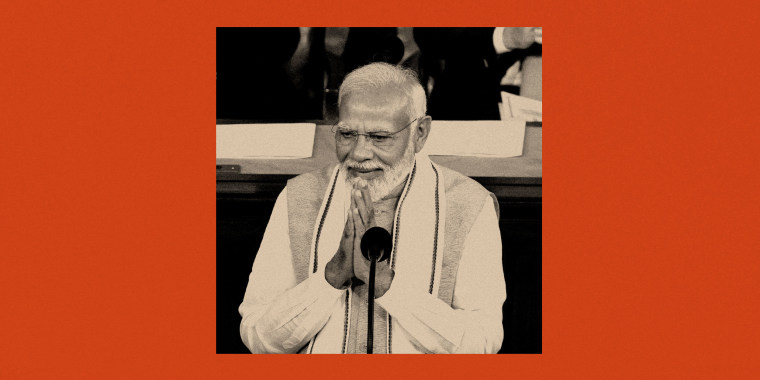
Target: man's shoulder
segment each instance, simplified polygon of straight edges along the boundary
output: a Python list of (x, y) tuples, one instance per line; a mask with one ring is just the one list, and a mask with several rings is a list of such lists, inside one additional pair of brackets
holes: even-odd
[(481, 184), (471, 178), (460, 173), (454, 170), (440, 165), (435, 166), (440, 170), (441, 174), (444, 179), (444, 187), (447, 192), (458, 192), (471, 193), (484, 196), (488, 193), (488, 190), (484, 188)]
[(287, 181), (287, 187), (290, 191), (294, 189), (307, 188), (314, 189), (326, 186), (333, 174), (336, 164), (330, 164), (316, 170), (298, 175), (296, 177), (292, 178)]
[[(492, 202), (497, 215), (499, 215), (499, 205), (496, 196), (476, 181), (454, 170), (439, 165), (435, 165), (441, 172), (444, 179), (444, 186), (449, 206), (452, 210), (460, 210), (467, 209), (476, 210), (478, 214), (483, 206)], [(489, 198), (491, 202), (487, 202)]]

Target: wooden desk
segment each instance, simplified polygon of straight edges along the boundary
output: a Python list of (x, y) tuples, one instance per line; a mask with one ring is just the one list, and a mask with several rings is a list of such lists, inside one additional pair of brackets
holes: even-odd
[[(523, 156), (510, 158), (494, 158), (447, 156), (430, 156), (432, 161), (478, 180), (499, 197), (518, 197), (541, 198), (542, 160), (542, 127), (526, 127)], [(267, 190), (266, 184), (284, 184), (287, 179), (296, 175), (316, 170), (326, 165), (337, 162), (334, 138), (329, 125), (317, 125), (312, 157), (301, 159), (216, 159), (216, 165), (236, 165), (240, 167), (240, 171), (236, 173), (217, 173), (217, 193), (234, 194), (249, 194)]]
[[(541, 127), (527, 127), (523, 156), (511, 158), (485, 158), (442, 156), (430, 156), (433, 161), (469, 176), (478, 181), (497, 196), (500, 208), (500, 227), (503, 250), (503, 263), (508, 294), (508, 298), (503, 308), (504, 341), (500, 353), (541, 353), (541, 255), (542, 162), (541, 157)], [(276, 198), (285, 186), (287, 180), (299, 174), (320, 168), (324, 165), (336, 162), (334, 139), (327, 125), (318, 125), (315, 135), (315, 144), (312, 158), (283, 160), (261, 159), (217, 159), (217, 165), (238, 165), (240, 172), (226, 173), (217, 172), (217, 353), (248, 353), (239, 336), (240, 317), (236, 310), (242, 300), (253, 261), (257, 252)]]

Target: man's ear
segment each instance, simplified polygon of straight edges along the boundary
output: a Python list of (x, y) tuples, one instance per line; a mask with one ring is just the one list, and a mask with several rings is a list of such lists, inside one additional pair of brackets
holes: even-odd
[(416, 134), (415, 138), (416, 142), (415, 147), (415, 153), (419, 153), (423, 148), (428, 137), (431, 129), (432, 118), (426, 115), (418, 121), (414, 131), (415, 135)]

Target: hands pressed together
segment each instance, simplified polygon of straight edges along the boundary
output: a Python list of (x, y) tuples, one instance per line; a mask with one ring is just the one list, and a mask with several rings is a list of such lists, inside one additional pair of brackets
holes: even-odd
[[(355, 184), (351, 192), (351, 205), (338, 250), (331, 260), (327, 263), (325, 270), (325, 277), (328, 283), (337, 289), (344, 289), (351, 285), (352, 281), (360, 281), (368, 284), (369, 268), (370, 262), (362, 256), (360, 245), (362, 237), (367, 230), (375, 225), (373, 202), (365, 182), (359, 180), (360, 184)], [(389, 265), (389, 260), (376, 263), (375, 298), (381, 297), (390, 287), (394, 274)]]

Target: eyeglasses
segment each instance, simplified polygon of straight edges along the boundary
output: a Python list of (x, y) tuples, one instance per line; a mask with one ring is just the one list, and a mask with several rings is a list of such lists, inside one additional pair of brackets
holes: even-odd
[(378, 147), (388, 147), (392, 145), (394, 141), (394, 136), (407, 128), (420, 119), (419, 116), (408, 123), (406, 126), (399, 130), (391, 133), (387, 132), (379, 132), (359, 133), (355, 130), (349, 128), (341, 122), (334, 125), (330, 130), (335, 134), (337, 143), (343, 145), (350, 145), (354, 143), (358, 140), (358, 136), (361, 135), (366, 136), (369, 141), (374, 145)]

